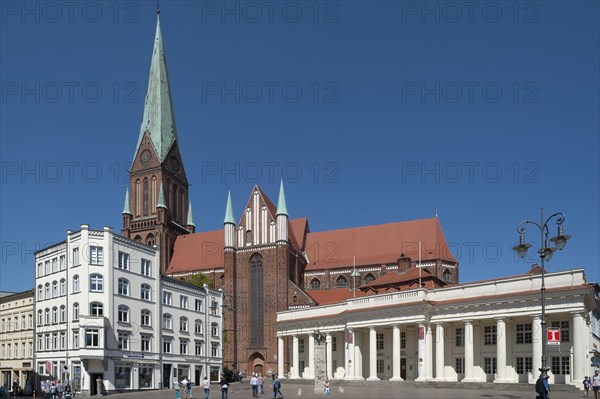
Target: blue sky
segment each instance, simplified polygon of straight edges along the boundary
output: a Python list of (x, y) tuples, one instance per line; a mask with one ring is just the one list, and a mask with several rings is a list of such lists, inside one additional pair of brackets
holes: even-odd
[[(460, 263), (460, 281), (465, 282), (525, 273), (537, 257), (518, 260), (510, 249), (517, 241), (516, 224), (526, 219), (539, 220), (540, 207), (566, 213), (565, 231), (574, 237), (547, 265), (549, 271), (584, 267), (590, 281), (599, 281), (599, 182), (599, 3), (590, 1), (514, 2), (413, 2), (364, 1), (214, 2), (162, 1), (161, 22), (180, 142), (198, 231), (221, 229), (228, 187), (231, 191), (237, 218), (255, 182), (276, 202), (279, 178), (284, 177), (290, 217), (308, 216), (311, 230), (316, 231), (432, 217), (437, 208), (444, 233)], [(33, 287), (33, 250), (64, 239), (67, 231), (88, 222), (94, 229), (109, 225), (119, 231), (128, 169), (137, 142), (148, 76), (156, 19), (154, 2), (25, 2), (1, 1), (0, 30), (1, 116), (1, 240), (0, 290), (20, 291)], [(527, 240), (539, 246), (539, 231), (528, 230)]]

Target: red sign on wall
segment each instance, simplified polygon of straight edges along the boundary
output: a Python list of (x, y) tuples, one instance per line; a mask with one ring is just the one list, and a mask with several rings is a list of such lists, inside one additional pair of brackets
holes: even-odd
[(548, 345), (560, 345), (560, 329), (556, 329), (550, 328), (547, 331), (547, 339)]

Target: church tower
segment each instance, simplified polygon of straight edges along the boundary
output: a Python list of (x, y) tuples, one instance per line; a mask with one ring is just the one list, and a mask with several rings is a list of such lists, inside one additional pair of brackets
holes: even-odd
[(161, 32), (159, 11), (157, 9), (157, 23), (148, 85), (140, 131), (130, 173), (130, 182), (123, 211), (123, 222), (122, 235), (151, 245), (159, 245), (161, 253), (161, 273), (165, 273), (172, 255), (175, 239), (179, 235), (193, 233), (195, 229), (188, 194), (189, 187), (178, 143), (178, 138), (167, 67)]

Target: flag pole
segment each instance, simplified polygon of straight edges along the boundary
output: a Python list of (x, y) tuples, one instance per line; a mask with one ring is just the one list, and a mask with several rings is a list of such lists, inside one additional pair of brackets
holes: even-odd
[(422, 270), (421, 263), (421, 241), (419, 241), (419, 288), (423, 287), (422, 286), (422, 280), (421, 282), (422, 275), (421, 268)]

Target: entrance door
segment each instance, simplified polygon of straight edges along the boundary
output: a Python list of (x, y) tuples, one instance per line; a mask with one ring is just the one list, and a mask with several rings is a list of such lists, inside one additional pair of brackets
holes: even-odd
[(201, 374), (202, 374), (201, 366), (196, 366), (195, 369), (195, 379), (194, 381), (196, 386), (199, 386), (201, 382), (203, 379)]
[(103, 374), (90, 374), (90, 392), (92, 396), (100, 395), (105, 393), (104, 388), (103, 378)]
[(168, 389), (171, 387), (170, 381), (171, 377), (171, 371), (172, 365), (170, 364), (163, 364), (163, 380), (162, 387)]
[(404, 380), (406, 380), (406, 358), (401, 358), (401, 378)]

